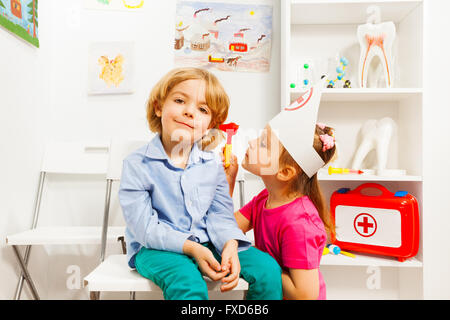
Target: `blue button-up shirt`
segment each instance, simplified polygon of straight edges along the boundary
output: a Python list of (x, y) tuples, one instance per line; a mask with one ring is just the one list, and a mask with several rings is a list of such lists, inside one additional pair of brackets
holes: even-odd
[(143, 246), (152, 249), (182, 253), (183, 244), (187, 239), (202, 243), (210, 240), (220, 255), (224, 245), (230, 239), (238, 239), (239, 251), (247, 249), (251, 244), (239, 228), (235, 219), (233, 211), (233, 203), (229, 193), (229, 187), (221, 161), (215, 153), (200, 150), (196, 143), (193, 146), (185, 169), (174, 166), (164, 149), (161, 141), (161, 137), (158, 133), (149, 143), (130, 154), (123, 162), (123, 168), (119, 192), (119, 198), (126, 224), (126, 236), (128, 263), (131, 268), (135, 268), (134, 261), (134, 256)]

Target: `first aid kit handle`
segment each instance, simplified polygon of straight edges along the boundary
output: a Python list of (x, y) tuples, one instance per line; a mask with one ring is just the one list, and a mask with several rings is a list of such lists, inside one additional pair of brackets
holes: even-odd
[[(361, 194), (362, 189), (373, 188), (381, 191), (383, 193), (379, 196), (391, 196), (394, 194), (391, 192), (383, 186), (379, 184), (375, 183), (365, 183), (356, 188), (356, 189), (351, 192)], [(377, 196), (371, 196), (374, 197), (379, 197)]]

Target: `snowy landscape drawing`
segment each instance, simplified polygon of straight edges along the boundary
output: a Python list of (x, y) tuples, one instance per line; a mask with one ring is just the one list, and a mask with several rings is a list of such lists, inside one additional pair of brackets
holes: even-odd
[(212, 2), (200, 2), (178, 1), (176, 14), (174, 47), (175, 53), (175, 66), (190, 66), (206, 68), (212, 68), (222, 71), (257, 72), (269, 72), (270, 64), (272, 32), (272, 6), (266, 5), (220, 3)]

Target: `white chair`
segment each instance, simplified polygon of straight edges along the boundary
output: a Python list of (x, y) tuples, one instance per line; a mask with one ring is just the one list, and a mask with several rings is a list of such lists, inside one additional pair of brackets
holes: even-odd
[[(135, 292), (161, 292), (160, 288), (150, 280), (142, 276), (135, 270), (129, 267), (124, 253), (119, 255), (110, 255), (100, 263), (100, 265), (84, 278), (84, 287), (90, 292), (90, 299), (94, 300), (99, 298), (99, 293), (108, 291), (111, 292), (130, 292), (130, 299), (135, 299)], [(123, 159), (133, 151), (144, 145), (147, 141), (112, 141), (110, 148), (110, 154), (107, 174), (107, 178), (109, 186), (106, 197), (105, 204), (104, 236), (106, 236), (108, 229), (108, 216), (111, 193), (111, 185), (113, 181), (120, 181)], [(220, 291), (221, 281), (213, 281), (204, 276), (209, 291)], [(248, 291), (248, 283), (240, 277), (238, 285), (232, 290), (237, 290)], [(103, 248), (102, 257), (106, 256)], [(241, 202), (243, 198), (241, 195)]]
[[(9, 235), (6, 238), (6, 244), (12, 246), (20, 267), (21, 272), (15, 294), (14, 299), (20, 299), (21, 292), (23, 287), (23, 281), (26, 280), (30, 288), (34, 299), (40, 299), (27, 267), (32, 245), (70, 245), (101, 244), (102, 236), (102, 230), (101, 226), (53, 226), (39, 227), (38, 224), (41, 200), (44, 192), (45, 179), (47, 174), (54, 175), (60, 174), (91, 175), (100, 175), (105, 176), (107, 170), (109, 143), (56, 142), (51, 142), (46, 145), (41, 166), (38, 188), (35, 201), (33, 219), (31, 229), (20, 233)], [(125, 227), (115, 227), (110, 229), (109, 235), (105, 241), (112, 242), (116, 242), (119, 237), (124, 236)], [(25, 252), (23, 256), (20, 253), (18, 246), (26, 246)]]

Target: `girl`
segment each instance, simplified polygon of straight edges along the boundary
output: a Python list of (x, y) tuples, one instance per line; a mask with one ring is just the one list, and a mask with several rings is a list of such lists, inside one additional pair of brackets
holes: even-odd
[(267, 254), (253, 247), (237, 225), (233, 215), (233, 203), (229, 193), (229, 188), (223, 168), (212, 152), (207, 150), (219, 139), (212, 129), (216, 128), (225, 121), (228, 112), (229, 98), (215, 76), (205, 70), (193, 68), (173, 69), (159, 81), (151, 92), (147, 105), (147, 118), (150, 129), (158, 134), (149, 143), (131, 154), (124, 160), (119, 195), (120, 202), (126, 223), (126, 237), (129, 266), (136, 269), (141, 275), (152, 280), (162, 289), (165, 299), (208, 299), (207, 287), (202, 275), (222, 281), (221, 291), (231, 290), (237, 285), (240, 274), (249, 284), (247, 299), (282, 299), (280, 269), (275, 260)]
[[(316, 174), (309, 178), (273, 133), (268, 124), (259, 138), (249, 142), (249, 146), (242, 163), (242, 167), (262, 178), (266, 188), (235, 214), (237, 222), (243, 232), (254, 229), (256, 247), (268, 253), (277, 260), (282, 269), (282, 279), (283, 295), (285, 299), (326, 299), (326, 289), (319, 267), (322, 254), (327, 241), (327, 232), (334, 232)], [(332, 129), (323, 125), (316, 125), (314, 139), (314, 148), (326, 165), (334, 156), (336, 151)], [(234, 186), (235, 179), (238, 167), (235, 156), (232, 156), (232, 164), (226, 171), (230, 186)]]

